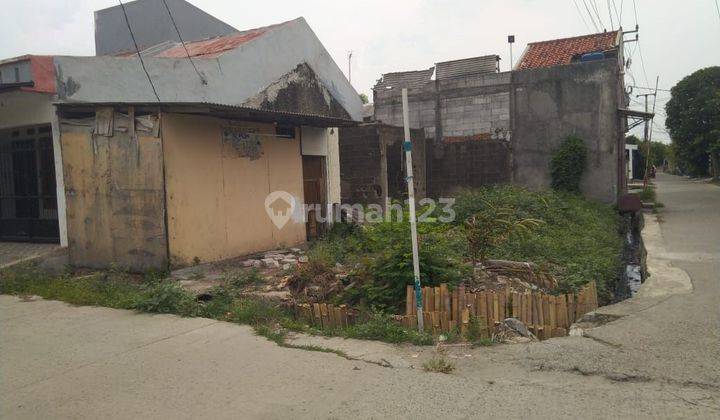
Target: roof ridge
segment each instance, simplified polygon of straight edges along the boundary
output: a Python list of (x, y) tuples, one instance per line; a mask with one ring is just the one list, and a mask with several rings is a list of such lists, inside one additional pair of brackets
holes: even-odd
[(614, 30), (612, 31), (608, 31), (582, 35), (576, 36), (571, 37), (559, 38), (548, 40), (531, 42), (526, 45), (534, 45), (554, 42), (561, 41), (595, 37), (604, 35), (615, 34), (617, 37), (618, 30)]

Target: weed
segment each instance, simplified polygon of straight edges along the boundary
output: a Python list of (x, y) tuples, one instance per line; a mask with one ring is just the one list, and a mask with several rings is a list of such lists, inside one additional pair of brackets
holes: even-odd
[(392, 343), (396, 343), (409, 342), (418, 345), (431, 345), (434, 341), (432, 335), (429, 334), (407, 329), (393, 320), (391, 316), (380, 313), (373, 313), (370, 317), (367, 322), (361, 323), (342, 329), (332, 331), (333, 334), (343, 336), (347, 338), (352, 338), (382, 341)]
[(241, 270), (226, 272), (223, 277), (226, 283), (231, 286), (237, 288), (242, 288), (248, 286), (257, 285), (263, 283), (265, 279), (257, 268), (253, 268), (249, 270)]
[(176, 284), (167, 282), (151, 285), (144, 290), (138, 300), (134, 305), (134, 309), (146, 312), (176, 314), (183, 316), (195, 316), (197, 313), (197, 304), (194, 298)]
[(550, 167), (552, 189), (559, 191), (564, 191), (574, 193), (580, 193), (580, 182), (586, 166), (587, 158), (587, 148), (583, 140), (574, 136), (568, 136), (562, 143), (552, 156)]
[(455, 362), (449, 361), (443, 357), (435, 357), (423, 363), (423, 369), (427, 372), (432, 372), (448, 374), (455, 370)]

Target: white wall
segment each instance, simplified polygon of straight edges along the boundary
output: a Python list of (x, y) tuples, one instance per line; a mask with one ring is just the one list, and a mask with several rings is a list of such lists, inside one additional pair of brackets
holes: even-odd
[(11, 92), (0, 93), (0, 129), (4, 129), (44, 124), (50, 124), (52, 128), (54, 157), (56, 176), (56, 186), (58, 205), (58, 215), (61, 246), (66, 247), (68, 243), (67, 231), (66, 208), (64, 180), (58, 120), (52, 103), (54, 99), (53, 95), (31, 92), (13, 91)]
[(302, 154), (310, 156), (325, 156), (326, 160), (327, 200), (328, 204), (340, 204), (340, 174), (339, 151), (339, 137), (338, 128), (330, 128), (302, 127), (301, 144)]

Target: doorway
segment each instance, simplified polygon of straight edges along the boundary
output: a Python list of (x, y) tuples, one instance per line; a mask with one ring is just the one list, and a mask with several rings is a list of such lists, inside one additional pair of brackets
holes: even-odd
[(54, 156), (51, 126), (48, 124), (0, 131), (0, 240), (13, 241), (59, 243), (59, 231)]
[(321, 222), (327, 218), (327, 208), (326, 167), (325, 156), (302, 156), (303, 168), (304, 202), (308, 207), (306, 224), (307, 240), (313, 240), (319, 238), (324, 232), (326, 223)]

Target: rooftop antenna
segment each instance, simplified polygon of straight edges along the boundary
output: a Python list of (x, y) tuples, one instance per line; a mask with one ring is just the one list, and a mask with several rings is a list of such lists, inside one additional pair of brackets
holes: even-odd
[(512, 47), (514, 42), (515, 42), (515, 36), (513, 35), (508, 35), (508, 39), (510, 54), (510, 64), (509, 62), (510, 67), (510, 71), (512, 71), (513, 67), (513, 51)]

